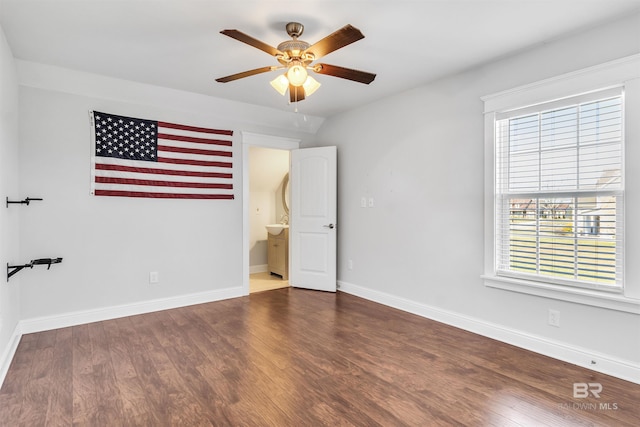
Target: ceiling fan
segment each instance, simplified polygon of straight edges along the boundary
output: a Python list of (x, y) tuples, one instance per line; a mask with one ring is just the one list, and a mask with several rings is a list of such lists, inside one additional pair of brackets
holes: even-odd
[(351, 25), (347, 25), (329, 35), (312, 45), (304, 41), (297, 39), (302, 35), (304, 27), (301, 23), (291, 22), (286, 25), (286, 31), (292, 39), (282, 42), (275, 48), (265, 43), (235, 29), (226, 29), (220, 33), (261, 50), (275, 57), (281, 65), (267, 66), (215, 79), (218, 82), (225, 83), (258, 74), (282, 69), (286, 71), (270, 83), (283, 97), (288, 88), (291, 102), (297, 102), (303, 100), (317, 90), (320, 85), (306, 70), (310, 70), (315, 73), (329, 75), (365, 84), (371, 83), (375, 79), (376, 74), (323, 63), (312, 63), (320, 58), (330, 53), (357, 41), (365, 37), (361, 31)]

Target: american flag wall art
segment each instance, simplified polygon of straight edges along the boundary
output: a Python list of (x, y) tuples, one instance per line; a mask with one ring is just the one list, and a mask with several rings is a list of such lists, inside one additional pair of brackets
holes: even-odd
[(232, 150), (233, 131), (198, 127), (122, 116), (94, 111), (90, 112), (92, 131), (92, 165), (91, 190), (95, 196), (110, 196), (183, 199), (233, 199)]

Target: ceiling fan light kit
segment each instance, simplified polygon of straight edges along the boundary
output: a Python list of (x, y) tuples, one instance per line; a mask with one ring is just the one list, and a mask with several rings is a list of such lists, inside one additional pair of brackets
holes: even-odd
[(290, 96), (290, 102), (299, 102), (314, 93), (322, 85), (310, 75), (309, 71), (341, 78), (366, 84), (370, 83), (375, 79), (376, 75), (372, 73), (326, 64), (318, 63), (312, 65), (313, 61), (365, 37), (357, 28), (347, 25), (312, 45), (299, 39), (305, 28), (301, 23), (291, 22), (286, 25), (286, 31), (292, 39), (282, 42), (275, 48), (235, 29), (221, 31), (221, 33), (272, 55), (282, 65), (263, 67), (215, 79), (218, 82), (225, 83), (265, 72), (280, 70), (285, 70), (284, 74), (280, 75), (270, 82), (271, 86), (279, 93), (284, 96), (288, 89)]

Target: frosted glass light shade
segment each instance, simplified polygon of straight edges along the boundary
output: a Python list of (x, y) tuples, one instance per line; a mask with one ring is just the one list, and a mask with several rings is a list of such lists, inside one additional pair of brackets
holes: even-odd
[(282, 96), (284, 96), (289, 86), (289, 82), (285, 74), (282, 74), (277, 77), (273, 80), (270, 83), (274, 89), (278, 91)]
[(286, 74), (286, 75), (291, 85), (298, 87), (303, 85), (307, 78), (308, 74), (304, 66), (295, 64), (289, 67), (289, 69)]
[(320, 83), (311, 76), (308, 76), (303, 85), (302, 84), (305, 94), (305, 96), (309, 96), (315, 92), (321, 85)]

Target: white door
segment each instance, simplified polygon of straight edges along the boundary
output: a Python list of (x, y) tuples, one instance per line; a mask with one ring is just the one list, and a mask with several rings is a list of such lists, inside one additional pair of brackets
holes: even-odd
[(291, 286), (332, 292), (336, 291), (336, 260), (337, 180), (337, 147), (319, 147), (291, 151), (290, 184), (291, 197), (290, 216), (290, 272), (289, 281)]

